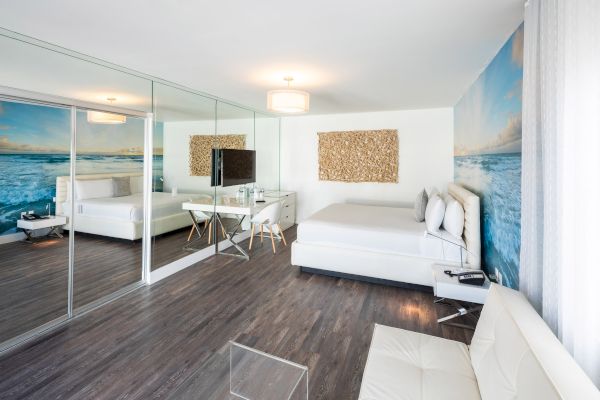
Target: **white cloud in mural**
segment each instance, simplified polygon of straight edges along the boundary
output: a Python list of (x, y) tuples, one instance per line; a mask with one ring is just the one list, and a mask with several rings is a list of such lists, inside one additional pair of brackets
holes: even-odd
[(458, 156), (474, 154), (488, 154), (511, 153), (521, 152), (522, 136), (522, 120), (520, 115), (516, 115), (509, 118), (505, 127), (491, 140), (485, 143), (470, 147), (464, 145), (455, 147), (455, 155)]
[(518, 29), (515, 33), (512, 40), (512, 47), (511, 52), (512, 60), (518, 67), (523, 68), (523, 62), (524, 40), (524, 29)]
[(0, 137), (0, 153), (64, 153), (68, 153), (70, 149), (66, 148), (54, 147), (38, 146), (31, 144), (25, 144), (12, 142), (8, 136), (4, 135)]

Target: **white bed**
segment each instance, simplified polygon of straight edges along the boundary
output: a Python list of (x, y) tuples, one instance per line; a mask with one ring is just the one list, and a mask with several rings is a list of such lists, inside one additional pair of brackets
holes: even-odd
[[(136, 240), (142, 238), (144, 217), (143, 194), (139, 185), (132, 184), (132, 193), (126, 196), (93, 198), (75, 200), (74, 214), (74, 231), (130, 240)], [(182, 209), (182, 203), (206, 196), (201, 194), (187, 194), (183, 193), (173, 196), (169, 193), (155, 192), (152, 196), (152, 204), (153, 234), (158, 235), (186, 227), (191, 226), (191, 220), (188, 212)], [(70, 185), (68, 176), (57, 177), (57, 215), (64, 215), (68, 217), (69, 223), (62, 228), (71, 231), (70, 204), (69, 200)], [(78, 175), (76, 180), (94, 180), (118, 177), (140, 178), (141, 174), (122, 173), (108, 174)]]
[[(372, 278), (423, 286), (432, 286), (431, 264), (442, 263), (450, 265), (460, 265), (461, 255), (460, 247), (425, 234), (426, 227), (424, 222), (415, 222), (414, 209), (384, 207), (349, 204), (333, 204), (319, 211), (298, 225), (297, 240), (292, 245), (292, 264), (309, 271), (361, 278)], [(437, 234), (450, 241), (466, 248), (462, 253), (466, 267), (480, 269), (480, 244), (479, 197), (459, 186), (450, 183), (447, 191), (462, 204), (465, 214), (465, 227), (463, 237), (459, 239), (442, 230)]]

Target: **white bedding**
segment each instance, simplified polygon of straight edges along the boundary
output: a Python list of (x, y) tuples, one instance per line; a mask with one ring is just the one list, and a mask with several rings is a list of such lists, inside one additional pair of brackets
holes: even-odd
[[(115, 219), (125, 221), (139, 222), (143, 220), (143, 193), (136, 193), (128, 196), (77, 200), (75, 204), (75, 214), (93, 217)], [(154, 192), (152, 200), (152, 215), (154, 219), (166, 217), (184, 212), (182, 209), (182, 203), (187, 201), (211, 196), (199, 194), (187, 194), (183, 193), (173, 197), (171, 193)], [(67, 201), (62, 205), (66, 215), (70, 214), (70, 206)]]
[[(460, 247), (429, 236), (425, 236), (426, 226), (424, 222), (415, 222), (414, 209), (369, 206), (350, 204), (333, 204), (314, 214), (298, 225), (297, 238), (298, 243), (330, 246), (421, 257), (454, 262), (460, 261)], [(441, 229), (439, 235), (466, 248), (464, 241), (453, 236)], [(467, 259), (463, 249), (463, 258)]]

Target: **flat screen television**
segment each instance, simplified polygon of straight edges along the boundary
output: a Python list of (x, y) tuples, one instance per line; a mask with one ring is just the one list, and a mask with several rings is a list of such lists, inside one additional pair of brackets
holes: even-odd
[(252, 150), (216, 149), (212, 150), (212, 160), (211, 185), (214, 186), (222, 185), (224, 187), (256, 182), (256, 152)]
[(222, 182), (221, 175), (221, 149), (212, 149), (211, 154), (211, 186), (220, 186)]

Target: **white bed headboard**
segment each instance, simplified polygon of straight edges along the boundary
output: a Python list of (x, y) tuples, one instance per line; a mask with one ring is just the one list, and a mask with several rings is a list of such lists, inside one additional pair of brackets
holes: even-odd
[(480, 201), (479, 197), (466, 189), (451, 182), (448, 186), (448, 193), (456, 199), (463, 207), (465, 214), (465, 220), (463, 236), (468, 251), (467, 256), (467, 262), (473, 267), (481, 267), (481, 250), (480, 205)]
[[(67, 199), (68, 193), (68, 188), (70, 181), (70, 176), (58, 176), (56, 179), (56, 215), (64, 215), (63, 210), (62, 204), (71, 199)], [(84, 180), (105, 179), (114, 177), (139, 176), (143, 176), (143, 174), (138, 172), (134, 173), (131, 172), (127, 173), (109, 173), (99, 174), (77, 175), (75, 177), (76, 180)]]

